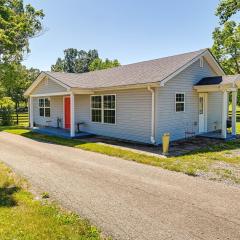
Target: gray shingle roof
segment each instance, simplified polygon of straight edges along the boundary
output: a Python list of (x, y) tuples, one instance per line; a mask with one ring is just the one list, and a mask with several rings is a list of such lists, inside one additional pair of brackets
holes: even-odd
[(223, 85), (231, 83), (234, 83), (235, 81), (240, 79), (240, 75), (228, 75), (226, 76), (220, 76), (210, 77), (204, 78), (197, 83), (196, 86), (209, 85)]
[(112, 87), (129, 85), (161, 82), (175, 72), (194, 59), (198, 57), (208, 49), (203, 49), (198, 51), (162, 58), (154, 60), (147, 61), (121, 66), (114, 68), (79, 74), (77, 73), (48, 72), (45, 73), (68, 86), (74, 88), (82, 88), (87, 89), (107, 87)]

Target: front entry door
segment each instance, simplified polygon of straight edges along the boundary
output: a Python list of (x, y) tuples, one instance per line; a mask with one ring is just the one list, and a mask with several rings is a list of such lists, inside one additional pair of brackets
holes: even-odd
[(64, 100), (64, 117), (65, 129), (70, 129), (71, 125), (71, 117), (70, 102), (70, 97), (65, 97)]
[(207, 94), (205, 93), (200, 93), (199, 96), (199, 133), (202, 133), (207, 132)]

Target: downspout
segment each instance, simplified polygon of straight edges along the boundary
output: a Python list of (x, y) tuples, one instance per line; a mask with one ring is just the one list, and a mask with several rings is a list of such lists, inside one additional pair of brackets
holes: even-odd
[(149, 86), (147, 87), (148, 91), (150, 91), (152, 95), (152, 101), (151, 116), (151, 142), (152, 144), (156, 144), (155, 133), (155, 93), (154, 89), (153, 89)]

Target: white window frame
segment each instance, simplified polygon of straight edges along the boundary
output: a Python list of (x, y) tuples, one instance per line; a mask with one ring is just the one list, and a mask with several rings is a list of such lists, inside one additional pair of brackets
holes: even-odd
[[(115, 94), (101, 94), (97, 95), (90, 95), (90, 114), (91, 122), (95, 124), (99, 124), (116, 125), (117, 123), (117, 95)], [(96, 108), (92, 108), (92, 97), (96, 97), (95, 96), (101, 97), (101, 122), (96, 122), (92, 121), (92, 110)], [(115, 96), (115, 109), (104, 109), (104, 96)], [(105, 123), (104, 120), (104, 110), (115, 110), (115, 123)]]
[[(184, 113), (186, 109), (185, 110), (186, 104), (185, 105), (186, 100), (186, 96), (185, 92), (176, 92), (175, 95), (175, 112), (178, 113)], [(184, 105), (184, 111), (177, 111), (177, 106), (176, 108), (177, 103), (183, 103)], [(184, 96), (184, 101), (178, 102), (177, 102), (176, 98), (177, 94), (183, 94)]]
[[(50, 97), (42, 97), (38, 98), (38, 107), (39, 117), (44, 118), (51, 118), (51, 101)], [(48, 117), (49, 116), (45, 116), (45, 109), (48, 108), (50, 109), (50, 116)], [(45, 99), (48, 99), (50, 103), (50, 106), (48, 107), (45, 106)], [(43, 108), (44, 110), (44, 115), (42, 116), (40, 116), (40, 108)], [(43, 107), (40, 107), (40, 100), (43, 99), (44, 105)]]
[[(102, 95), (91, 95), (90, 98), (90, 112), (91, 122), (94, 123), (99, 124), (97, 123), (102, 123), (103, 119), (103, 102)], [(101, 121), (99, 122), (92, 121), (92, 110), (101, 110)], [(101, 97), (101, 108), (92, 108), (92, 97)]]

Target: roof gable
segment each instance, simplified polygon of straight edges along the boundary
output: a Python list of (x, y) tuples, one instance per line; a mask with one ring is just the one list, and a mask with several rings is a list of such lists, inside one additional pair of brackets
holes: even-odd
[[(126, 65), (108, 69), (85, 73), (74, 73), (52, 72), (43, 72), (42, 75), (47, 76), (68, 89), (74, 88), (78, 89), (95, 90), (106, 88), (119, 88), (124, 86), (127, 87), (150, 84), (159, 84), (159, 86), (164, 85), (169, 80), (178, 74), (200, 58), (204, 56), (208, 62), (218, 75), (225, 75), (222, 69), (208, 49), (204, 49), (197, 51), (168, 57)], [(36, 86), (35, 81), (32, 86), (26, 91), (26, 95), (30, 94)], [(36, 82), (41, 81), (37, 79)]]

